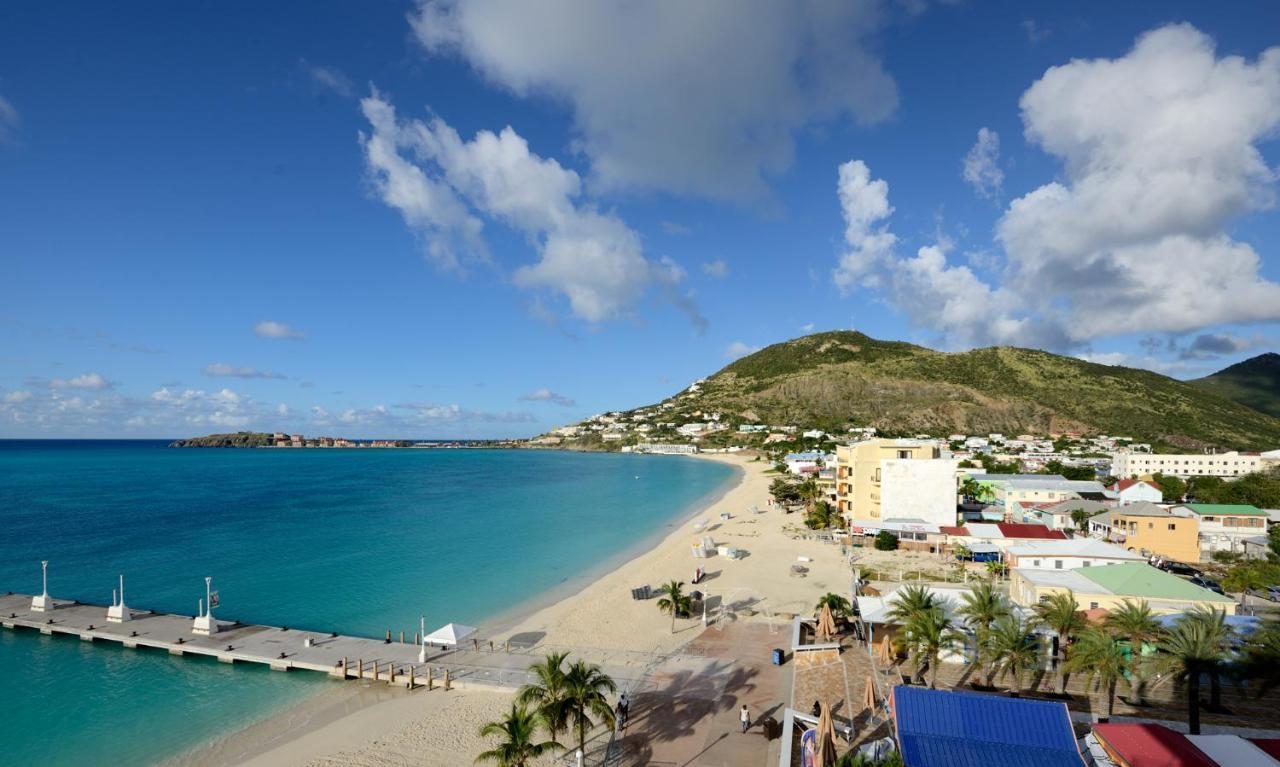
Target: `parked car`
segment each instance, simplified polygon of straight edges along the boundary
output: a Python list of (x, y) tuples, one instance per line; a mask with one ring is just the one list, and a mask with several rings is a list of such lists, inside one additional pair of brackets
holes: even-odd
[(1274, 585), (1266, 588), (1265, 590), (1267, 598), (1272, 601), (1280, 602), (1280, 585)]
[(1168, 561), (1163, 564), (1163, 569), (1172, 574), (1187, 577), (1196, 577), (1202, 575), (1201, 571), (1189, 565), (1178, 562)]
[(1188, 579), (1193, 584), (1205, 588), (1220, 594), (1225, 594), (1220, 584), (1209, 578), (1201, 576), (1195, 576)]

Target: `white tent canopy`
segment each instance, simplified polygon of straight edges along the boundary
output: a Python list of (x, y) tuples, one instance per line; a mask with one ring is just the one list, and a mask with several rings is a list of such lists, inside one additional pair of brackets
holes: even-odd
[(477, 632), (476, 628), (460, 624), (450, 623), (426, 635), (425, 643), (431, 645), (457, 646), (459, 642)]

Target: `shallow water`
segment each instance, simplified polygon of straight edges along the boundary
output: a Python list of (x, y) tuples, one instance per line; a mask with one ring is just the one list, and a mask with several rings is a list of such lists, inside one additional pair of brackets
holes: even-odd
[[(193, 614), (203, 593), (203, 576), (212, 575), (221, 599), (218, 618), (380, 636), (387, 630), (413, 632), (423, 611), (430, 630), (450, 621), (480, 624), (580, 578), (652, 539), (724, 485), (733, 471), (723, 464), (672, 457), (501, 450), (255, 450), (169, 449), (159, 442), (0, 442), (0, 590), (39, 592), (39, 559), (49, 559), (52, 596), (108, 604), (117, 573), (124, 573), (130, 606)], [(320, 675), (281, 673), (26, 632), (0, 631), (0, 728), (8, 737), (3, 762), (18, 764), (148, 764), (246, 726), (329, 685)]]

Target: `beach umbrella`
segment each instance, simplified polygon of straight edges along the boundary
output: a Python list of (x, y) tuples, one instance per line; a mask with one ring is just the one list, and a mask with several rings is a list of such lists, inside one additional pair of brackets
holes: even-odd
[(822, 704), (817, 726), (816, 741), (816, 748), (814, 764), (820, 767), (833, 767), (837, 759), (836, 735), (829, 704)]
[(824, 603), (819, 615), (817, 622), (816, 632), (820, 638), (829, 639), (833, 637), (836, 633), (835, 620), (829, 605)]
[(864, 700), (863, 701), (865, 709), (874, 714), (876, 707), (875, 680), (871, 675), (868, 675), (865, 690)]

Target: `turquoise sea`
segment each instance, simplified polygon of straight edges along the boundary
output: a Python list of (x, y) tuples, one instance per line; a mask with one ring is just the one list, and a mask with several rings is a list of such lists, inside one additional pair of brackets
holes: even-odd
[[(381, 637), (387, 628), (412, 632), (425, 611), (429, 630), (450, 621), (479, 625), (589, 577), (652, 541), (727, 485), (733, 470), (721, 464), (671, 457), (473, 449), (253, 450), (173, 449), (152, 441), (0, 441), (0, 591), (39, 592), (41, 559), (50, 559), (50, 593), (55, 597), (108, 604), (117, 573), (124, 573), (130, 606), (193, 614), (208, 574), (221, 594), (220, 618)], [(0, 629), (0, 729), (6, 740), (0, 763), (147, 765), (242, 728), (337, 682), (304, 673), (283, 673)]]

